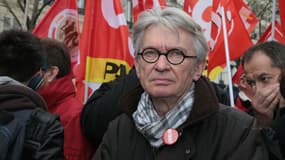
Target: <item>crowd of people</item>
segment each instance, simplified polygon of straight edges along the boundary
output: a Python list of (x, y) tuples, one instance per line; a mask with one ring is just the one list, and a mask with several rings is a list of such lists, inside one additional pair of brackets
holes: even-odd
[(135, 53), (135, 63), (129, 74), (110, 82), (104, 83), (93, 93), (84, 105), (76, 97), (76, 89), (74, 85), (69, 52), (64, 44), (56, 40), (47, 38), (41, 39), (29, 32), (18, 30), (9, 30), (0, 32), (0, 160), (17, 160), (21, 159), (38, 160), (87, 160), (91, 159), (98, 160), (147, 160), (200, 159), (235, 160), (239, 159), (254, 160), (276, 160), (285, 158), (285, 45), (275, 41), (270, 41), (257, 44), (249, 48), (244, 54), (241, 60), (243, 73), (240, 77), (238, 89), (239, 93), (235, 99), (236, 107), (228, 107), (229, 98), (225, 91), (201, 74), (205, 67), (208, 47), (201, 28), (189, 15), (177, 8), (167, 7), (163, 9), (150, 9), (141, 13), (132, 31), (132, 36)]

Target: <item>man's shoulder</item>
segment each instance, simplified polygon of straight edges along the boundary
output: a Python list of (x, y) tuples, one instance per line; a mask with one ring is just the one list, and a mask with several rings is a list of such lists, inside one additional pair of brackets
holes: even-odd
[(237, 109), (233, 107), (228, 106), (221, 104), (220, 103), (219, 108), (218, 116), (230, 122), (239, 124), (249, 126), (247, 125), (251, 125), (255, 124), (255, 118), (244, 112)]
[(124, 113), (122, 113), (118, 115), (115, 119), (111, 121), (111, 125), (129, 125), (133, 124), (132, 118), (126, 114)]
[(122, 114), (118, 115), (115, 119), (110, 122), (108, 129), (109, 130), (112, 132), (126, 134), (126, 135), (128, 134), (132, 134), (135, 129), (135, 125), (133, 119), (128, 115), (124, 113), (120, 113)]

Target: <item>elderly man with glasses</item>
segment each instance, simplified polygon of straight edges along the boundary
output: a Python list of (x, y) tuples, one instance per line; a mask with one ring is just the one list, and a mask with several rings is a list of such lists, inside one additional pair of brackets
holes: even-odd
[(219, 104), (216, 96), (211, 84), (206, 78), (201, 75), (205, 65), (208, 48), (200, 26), (193, 21), (190, 16), (181, 10), (176, 8), (166, 8), (162, 9), (157, 9), (147, 10), (140, 15), (133, 29), (133, 38), (135, 50), (135, 68), (140, 84), (138, 87), (128, 93), (122, 103), (124, 113), (111, 122), (98, 149), (93, 159), (100, 160), (109, 160), (113, 159), (132, 160), (187, 160), (205, 160), (214, 159), (221, 160), (225, 159), (230, 160), (236, 159), (257, 160), (262, 160), (269, 159), (269, 153), (261, 137), (260, 130), (255, 127), (255, 122), (254, 118), (240, 111)]

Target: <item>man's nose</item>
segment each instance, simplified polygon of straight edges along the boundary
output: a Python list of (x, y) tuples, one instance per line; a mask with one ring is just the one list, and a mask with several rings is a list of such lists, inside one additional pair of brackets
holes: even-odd
[(168, 61), (166, 56), (164, 55), (160, 55), (156, 63), (156, 68), (160, 70), (167, 69), (169, 68), (170, 64)]

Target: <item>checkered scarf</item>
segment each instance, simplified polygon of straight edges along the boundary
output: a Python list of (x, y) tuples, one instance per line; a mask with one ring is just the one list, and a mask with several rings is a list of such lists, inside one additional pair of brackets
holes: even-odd
[(165, 131), (170, 128), (176, 128), (183, 124), (187, 119), (191, 111), (193, 103), (194, 97), (194, 83), (192, 83), (192, 85), (189, 91), (176, 106), (167, 113), (162, 117), (159, 116), (155, 110), (148, 93), (144, 92), (141, 96), (137, 109), (132, 115), (136, 126), (139, 131), (143, 134), (150, 143), (151, 145), (152, 146), (157, 148), (163, 145), (162, 136), (164, 131)]

